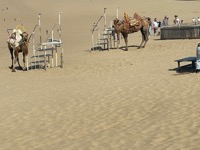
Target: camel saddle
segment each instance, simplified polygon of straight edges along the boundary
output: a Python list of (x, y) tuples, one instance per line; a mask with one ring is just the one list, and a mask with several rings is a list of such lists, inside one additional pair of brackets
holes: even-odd
[(142, 23), (134, 18), (131, 18), (130, 21), (130, 26), (138, 26)]
[(125, 12), (124, 15), (124, 29), (136, 28), (140, 26), (141, 24), (141, 17), (135, 13), (133, 18), (129, 17), (128, 16)]

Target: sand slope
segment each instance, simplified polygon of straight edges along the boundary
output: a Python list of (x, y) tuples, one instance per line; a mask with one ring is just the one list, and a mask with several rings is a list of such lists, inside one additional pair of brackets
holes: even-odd
[[(107, 8), (108, 19), (114, 19), (116, 15), (116, 8), (120, 6), (120, 18), (125, 11), (129, 14), (137, 12), (143, 16), (149, 16), (161, 19), (167, 14), (171, 20), (176, 13), (184, 20), (190, 22), (192, 17), (199, 17), (199, 1), (180, 1), (166, 0), (161, 2), (157, 0), (152, 1), (146, 0), (141, 1), (87, 0), (61, 0), (57, 1), (47, 0), (33, 2), (20, 0), (13, 2), (2, 0), (1, 26), (1, 36), (0, 67), (1, 71), (0, 76), (1, 80), (0, 95), (0, 150), (7, 150), (74, 150), (179, 150), (199, 150), (200, 133), (199, 129), (200, 125), (199, 115), (200, 111), (199, 96), (200, 84), (200, 75), (189, 71), (176, 73), (177, 64), (174, 60), (185, 57), (195, 55), (196, 46), (200, 39), (188, 40), (159, 40), (159, 36), (151, 36), (145, 49), (136, 49), (142, 40), (139, 32), (129, 36), (129, 45), (133, 45), (127, 52), (119, 49), (115, 49), (108, 51), (100, 51), (87, 52), (91, 47), (91, 26), (103, 13), (103, 8)], [(13, 28), (22, 22), (30, 34), (37, 21), (38, 13), (42, 14), (41, 18), (43, 39), (45, 36), (45, 29), (49, 29), (58, 21), (58, 12), (62, 12), (62, 37), (64, 44), (64, 68), (54, 68), (46, 70), (33, 70), (25, 72), (19, 70), (13, 74), (8, 67), (11, 63), (6, 43), (7, 35), (6, 28)], [(121, 46), (125, 45), (122, 39)]]

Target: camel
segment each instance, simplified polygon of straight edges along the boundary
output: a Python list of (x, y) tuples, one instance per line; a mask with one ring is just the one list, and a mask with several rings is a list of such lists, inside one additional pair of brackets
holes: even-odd
[[(130, 19), (127, 14), (124, 14), (124, 20), (122, 21), (116, 18), (113, 22), (114, 24), (115, 34), (116, 32), (117, 36), (118, 44), (120, 41), (120, 37), (119, 39), (120, 33), (121, 33), (124, 39), (126, 45), (125, 50), (128, 50), (128, 34), (135, 33), (133, 32), (138, 32), (140, 29), (142, 36), (142, 41), (139, 47), (137, 48), (141, 48), (141, 47), (145, 48), (145, 46), (148, 40), (148, 30), (149, 26), (147, 20), (143, 18), (136, 13), (134, 13), (133, 19)], [(143, 44), (144, 42), (144, 46)]]
[[(28, 33), (24, 32), (19, 32), (19, 33), (15, 31), (14, 31), (9, 38), (7, 42), (8, 44), (8, 48), (10, 52), (11, 56), (12, 63), (10, 67), (8, 68), (12, 69), (12, 72), (15, 72), (15, 63), (18, 62), (19, 68), (25, 71), (27, 68), (26, 69), (26, 64), (25, 62), (27, 61), (25, 61), (28, 56), (27, 57), (28, 53)], [(19, 62), (19, 55), (18, 55), (21, 51), (23, 54), (23, 59), (24, 67), (21, 67), (20, 63)], [(17, 39), (18, 37), (18, 41)]]

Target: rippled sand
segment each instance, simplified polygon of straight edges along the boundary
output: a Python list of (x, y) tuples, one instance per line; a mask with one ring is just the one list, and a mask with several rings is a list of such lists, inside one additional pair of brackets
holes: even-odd
[[(102, 1), (88, 0), (66, 1), (62, 0), (58, 2), (53, 0), (36, 2), (20, 0), (14, 3), (2, 0), (1, 28), (0, 75), (1, 80), (0, 93), (0, 150), (103, 150), (198, 150), (200, 146), (200, 121), (199, 117), (200, 111), (199, 97), (200, 83), (200, 75), (195, 73), (190, 69), (185, 69), (181, 72), (177, 72), (177, 64), (174, 60), (194, 55), (199, 39), (171, 40), (159, 40), (159, 36), (151, 36), (145, 49), (136, 49), (142, 40), (139, 32), (129, 36), (129, 51), (123, 51), (119, 49), (112, 49), (108, 51), (88, 51), (91, 47), (91, 25), (98, 20), (99, 16), (103, 14), (103, 8), (107, 7), (108, 18), (116, 18), (116, 7), (120, 6), (120, 17), (125, 10), (128, 14), (137, 12), (141, 15), (155, 17), (161, 19), (167, 14), (172, 21), (174, 15), (177, 14), (186, 21), (190, 21), (193, 16), (198, 18), (199, 10), (199, 2), (165, 0), (161, 2), (156, 0), (152, 3), (148, 0), (131, 2), (127, 0), (121, 1)], [(10, 56), (6, 46), (7, 28), (13, 28), (21, 21), (30, 34), (37, 21), (38, 13), (41, 13), (42, 31), (51, 27), (57, 20), (59, 11), (62, 11), (62, 36), (64, 44), (64, 68), (54, 68), (46, 70), (32, 70), (25, 72), (18, 70), (13, 74), (9, 68), (10, 62)], [(124, 45), (123, 39), (120, 46)], [(23, 58), (20, 53), (20, 60)], [(5, 16), (6, 21), (2, 21)], [(12, 20), (16, 17), (17, 21)]]

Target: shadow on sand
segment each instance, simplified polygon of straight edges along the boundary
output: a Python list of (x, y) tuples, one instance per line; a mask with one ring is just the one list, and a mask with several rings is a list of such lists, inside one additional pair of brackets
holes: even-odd
[[(118, 48), (122, 50), (125, 51), (126, 51), (126, 46), (122, 46)], [(137, 45), (129, 45), (128, 48), (130, 47), (134, 47), (139, 48), (139, 46)]]
[[(101, 47), (97, 47), (90, 50), (83, 50), (86, 51), (90, 52), (95, 51), (106, 51), (115, 49), (119, 49), (125, 51), (126, 51), (126, 46), (119, 46), (121, 47), (116, 48), (118, 47), (115, 47), (107, 49), (102, 49)], [(139, 49), (139, 46), (137, 45), (129, 45), (128, 48), (133, 47), (137, 47), (135, 48)]]
[(197, 73), (197, 70), (196, 72), (195, 66), (191, 65), (193, 64), (189, 64), (187, 65), (181, 66), (179, 69), (178, 67), (171, 69), (168, 70), (170, 71), (174, 71), (178, 74), (175, 75), (180, 75), (183, 74), (181, 75), (193, 73)]

